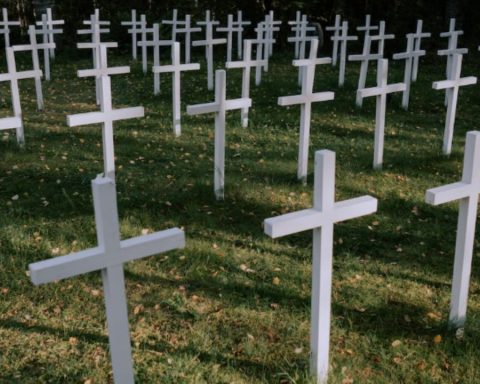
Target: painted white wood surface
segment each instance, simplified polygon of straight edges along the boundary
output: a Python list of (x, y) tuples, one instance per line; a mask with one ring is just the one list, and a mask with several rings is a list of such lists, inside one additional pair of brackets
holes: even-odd
[(377, 212), (377, 200), (369, 195), (340, 202), (335, 202), (335, 153), (328, 150), (323, 150), (315, 152), (315, 170), (313, 208), (303, 210), (264, 220), (264, 231), (269, 237), (276, 238), (309, 230), (313, 230), (311, 314), (311, 321), (310, 344), (311, 351), (310, 370), (318, 383), (326, 384), (328, 376), (329, 364), (330, 329), (333, 262), (333, 242), (334, 224), (343, 221)]

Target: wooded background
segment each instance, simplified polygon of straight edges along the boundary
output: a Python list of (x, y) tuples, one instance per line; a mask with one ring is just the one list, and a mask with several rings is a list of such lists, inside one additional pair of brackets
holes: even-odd
[[(129, 19), (131, 9), (137, 9), (137, 13), (146, 13), (149, 24), (171, 18), (172, 9), (178, 8), (180, 18), (187, 14), (191, 14), (194, 21), (203, 18), (206, 8), (214, 12), (215, 18), (225, 22), (227, 14), (242, 10), (245, 18), (256, 23), (262, 20), (267, 10), (275, 10), (275, 18), (285, 21), (293, 19), (297, 10), (307, 14), (311, 22), (318, 22), (324, 27), (333, 23), (335, 14), (339, 13), (349, 22), (351, 29), (363, 23), (365, 14), (371, 14), (374, 22), (384, 19), (387, 23), (387, 33), (396, 33), (397, 39), (389, 44), (390, 48), (395, 49), (404, 46), (404, 34), (415, 31), (416, 19), (424, 19), (424, 30), (431, 32), (433, 37), (438, 37), (439, 33), (448, 29), (448, 21), (450, 17), (457, 17), (457, 29), (462, 28), (465, 32), (458, 46), (467, 46), (475, 49), (480, 43), (480, 2), (476, 0), (312, 0), (308, 1), (272, 0), (184, 0), (180, 1), (168, 0), (47, 0), (0, 0), (1, 5), (8, 8), (11, 19), (19, 17), (24, 28), (38, 18), (45, 8), (53, 7), (55, 17), (66, 20), (64, 41), (76, 40), (75, 30), (80, 27), (82, 20), (86, 20), (94, 8), (100, 9), (102, 19), (112, 21), (110, 38), (120, 42), (129, 40), (126, 29), (120, 26), (120, 21)], [(444, 45), (444, 39), (432, 38), (426, 43), (433, 48)], [(168, 38), (170, 29), (164, 28), (163, 38)], [(288, 35), (288, 28), (284, 24), (281, 35)], [(252, 35), (253, 30), (249, 29), (246, 36)], [(283, 39), (279, 39), (280, 44), (285, 44)]]

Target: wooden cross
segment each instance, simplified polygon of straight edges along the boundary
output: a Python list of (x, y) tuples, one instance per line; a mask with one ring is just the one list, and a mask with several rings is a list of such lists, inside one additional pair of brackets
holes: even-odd
[[(383, 59), (384, 53), (384, 41), (387, 39), (393, 39), (395, 35), (385, 35), (385, 22), (381, 20), (378, 35), (370, 35), (366, 36), (362, 54), (360, 55), (350, 55), (349, 58), (350, 61), (361, 61), (361, 65), (358, 86), (357, 90), (360, 90), (365, 88), (369, 63), (369, 62), (373, 60), (377, 61)], [(371, 54), (371, 41), (378, 41), (378, 49), (377, 53)], [(357, 91), (356, 104), (360, 107), (362, 106), (363, 100)], [(371, 29), (374, 27), (370, 27), (370, 31)]]
[(414, 50), (415, 40), (415, 34), (407, 34), (407, 47), (406, 52), (402, 53), (394, 54), (393, 57), (394, 60), (405, 60), (404, 82), (406, 86), (405, 90), (402, 97), (402, 107), (406, 110), (408, 109), (411, 84), (413, 80), (413, 74), (414, 62), (415, 58), (420, 58), (418, 57), (423, 56), (427, 53), (423, 50)]
[[(414, 47), (415, 51), (420, 51), (421, 49), (421, 42), (423, 38), (429, 38), (431, 37), (431, 33), (424, 32), (422, 31), (423, 27), (423, 20), (417, 20), (417, 28), (415, 33), (414, 36), (415, 41), (414, 42)], [(413, 60), (412, 78), (412, 82), (416, 82), (418, 74), (419, 59), (421, 59), (417, 56), (415, 56)]]
[(454, 54), (450, 73), (447, 80), (434, 82), (433, 85), (433, 89), (440, 90), (446, 89), (447, 95), (447, 114), (445, 126), (443, 145), (443, 153), (447, 155), (451, 153), (454, 130), (456, 111), (458, 100), (459, 88), (462, 86), (477, 84), (477, 77), (467, 77), (461, 78), (462, 60), (462, 55), (458, 54)]
[[(338, 43), (340, 43), (340, 58), (339, 79), (339, 86), (342, 87), (345, 81), (345, 68), (347, 56), (347, 45), (348, 41), (354, 41), (358, 40), (358, 36), (348, 36), (348, 21), (344, 21), (341, 26), (340, 31), (335, 33), (336, 34), (330, 38), (334, 43), (334, 47), (337, 46), (338, 51)], [(335, 58), (337, 56), (337, 52), (334, 55)]]
[(447, 65), (446, 76), (448, 77), (451, 70), (452, 65), (453, 55), (458, 54), (464, 55), (468, 53), (468, 48), (458, 48), (458, 37), (465, 33), (461, 30), (455, 30), (456, 19), (451, 17), (449, 27), (449, 31), (447, 32), (440, 33), (440, 37), (444, 37), (448, 38), (448, 48), (437, 52), (439, 56), (447, 56)]
[(16, 134), (18, 145), (24, 145), (25, 140), (22, 119), (22, 112), (18, 80), (34, 78), (41, 78), (42, 74), (42, 70), (34, 70), (18, 72), (16, 66), (14, 50), (10, 47), (6, 48), (6, 56), (8, 73), (0, 74), (0, 82), (5, 81), (10, 81), (10, 87), (14, 114), (14, 118), (20, 119), (21, 124), (18, 126), (18, 120), (16, 120)]
[(264, 37), (268, 40), (267, 45), (267, 52), (269, 57), (271, 57), (273, 52), (273, 47), (274, 43), (271, 41), (274, 41), (274, 33), (280, 30), (280, 26), (282, 23), (282, 21), (276, 20), (274, 20), (274, 11), (270, 10), (268, 14), (265, 17), (264, 25), (265, 29), (266, 36)]
[[(41, 21), (37, 21), (36, 24), (38, 26), (44, 26), (44, 22), (47, 25), (47, 31), (48, 37), (47, 41), (51, 44), (55, 44), (55, 34), (63, 33), (63, 29), (55, 29), (55, 26), (64, 25), (66, 21), (62, 20), (54, 20), (53, 17), (51, 8), (46, 8), (46, 23), (43, 19), (43, 16)], [(51, 60), (55, 58), (55, 47), (49, 50)]]
[[(12, 46), (13, 52), (18, 52), (31, 51), (32, 58), (33, 70), (41, 73), (39, 61), (38, 49), (44, 49), (44, 55), (49, 56), (48, 52), (50, 48), (55, 47), (55, 43), (37, 44), (35, 25), (30, 25), (28, 31), (30, 42), (30, 44), (26, 45), (18, 45)], [(35, 79), (36, 96), (37, 100), (37, 106), (39, 110), (43, 110), (44, 106), (44, 102), (42, 89), (41, 76), (37, 76)]]
[(35, 33), (42, 36), (43, 45), (45, 46), (48, 44), (50, 44), (48, 49), (44, 49), (44, 57), (45, 79), (46, 81), (50, 81), (51, 77), (50, 66), (50, 59), (52, 55), (52, 51), (54, 52), (55, 47), (55, 43), (50, 42), (55, 39), (53, 38), (54, 34), (62, 33), (64, 31), (61, 29), (55, 29), (50, 25), (46, 14), (42, 14), (42, 20), (36, 24), (41, 26), (41, 28), (35, 31)]
[(295, 40), (296, 39), (294, 42), (295, 60), (299, 58), (299, 39), (298, 41), (300, 30), (299, 26), (301, 25), (302, 20), (302, 16), (301, 11), (296, 11), (296, 15), (295, 20), (291, 21), (288, 21), (288, 25), (292, 26), (291, 27), (291, 31), (295, 33), (294, 36)]
[(137, 29), (138, 26), (139, 28), (142, 24), (141, 20), (137, 20), (136, 10), (132, 8), (131, 13), (131, 21), (122, 21), (120, 25), (130, 27), (128, 31), (132, 36), (132, 58), (137, 61), (137, 36), (139, 33)]
[(333, 33), (333, 37), (332, 35), (331, 40), (333, 41), (332, 66), (336, 66), (337, 62), (338, 52), (339, 37), (342, 30), (343, 29), (341, 21), (341, 15), (337, 14), (335, 17), (335, 22), (333, 26), (330, 26), (326, 27), (326, 31), (334, 32)]
[[(295, 31), (295, 36), (287, 38), (287, 42), (294, 42), (299, 44), (299, 50), (298, 59), (305, 59), (306, 44), (310, 41), (310, 42), (315, 39), (319, 39), (315, 36), (309, 36), (307, 35), (309, 31), (313, 31), (316, 29), (313, 27), (309, 27), (308, 24), (307, 16), (303, 14), (301, 21), (298, 26), (293, 27), (292, 30)], [(299, 85), (301, 85), (303, 72), (302, 74), (302, 69), (300, 69), (298, 75), (298, 79)]]
[(224, 200), (225, 158), (225, 129), (226, 111), (240, 109), (250, 107), (252, 102), (250, 98), (242, 98), (226, 100), (226, 71), (217, 69), (215, 83), (215, 101), (211, 103), (187, 106), (187, 113), (190, 115), (196, 115), (210, 113), (215, 113), (215, 144), (214, 167), (214, 192), (217, 200)]
[[(140, 46), (153, 47), (153, 66), (160, 66), (160, 46), (172, 46), (174, 42), (170, 40), (160, 40), (159, 25), (158, 23), (154, 23), (152, 29), (153, 33), (152, 40), (141, 41), (137, 43)], [(156, 95), (160, 93), (160, 73), (154, 71), (154, 94)]]
[[(147, 44), (148, 42), (147, 37), (147, 33), (154, 33), (154, 28), (148, 28), (147, 25), (146, 17), (143, 13), (140, 17), (140, 22), (139, 26), (136, 30), (140, 35), (140, 41), (136, 45), (141, 46), (142, 62), (142, 69), (144, 74), (146, 74), (148, 70)], [(133, 29), (130, 29), (129, 32), (133, 31)]]
[(177, 26), (180, 25), (185, 25), (185, 22), (183, 21), (178, 20), (178, 11), (177, 9), (173, 9), (172, 19), (170, 20), (162, 20), (162, 24), (168, 25), (172, 25), (172, 42), (175, 42), (176, 40)]
[[(196, 23), (197, 25), (206, 27), (207, 30), (208, 25), (211, 25), (212, 31), (212, 36), (213, 34), (213, 26), (216, 26), (220, 24), (219, 21), (212, 19), (211, 13), (210, 10), (206, 10), (205, 15), (205, 19), (204, 21), (200, 21)], [(207, 61), (208, 59), (208, 50), (209, 52), (208, 46), (205, 46), (205, 57)]]
[(191, 60), (190, 58), (191, 48), (191, 34), (197, 32), (201, 32), (201, 28), (193, 27), (191, 25), (191, 15), (186, 15), (185, 18), (185, 23), (183, 28), (177, 28), (177, 33), (184, 33), (185, 35), (185, 48), (184, 46), (185, 52), (185, 64), (189, 64)]
[(233, 33), (238, 31), (240, 27), (234, 26), (233, 14), (229, 14), (228, 17), (227, 26), (225, 27), (217, 27), (216, 31), (218, 32), (222, 32), (227, 33), (227, 62), (233, 61), (232, 60), (232, 53)]
[(315, 166), (313, 208), (295, 212), (264, 220), (264, 232), (273, 239), (309, 230), (313, 230), (311, 316), (310, 347), (310, 373), (317, 378), (316, 383), (326, 383), (328, 378), (331, 310), (332, 276), (333, 268), (334, 224), (340, 222), (377, 212), (377, 200), (370, 196), (364, 196), (340, 202), (335, 202), (335, 153), (328, 150), (324, 150), (315, 152)]
[(101, 271), (102, 277), (108, 328), (110, 352), (113, 371), (113, 379), (115, 383), (134, 384), (134, 378), (124, 277), (123, 265), (128, 262), (163, 253), (171, 250), (184, 248), (185, 244), (184, 232), (178, 228), (174, 228), (121, 241), (119, 223), (115, 182), (109, 178), (97, 177), (92, 183), (95, 218), (98, 246), (75, 253), (30, 264), (29, 268), (31, 281), (36, 285), (44, 284), (77, 276), (96, 271)]
[(323, 64), (331, 64), (331, 58), (317, 58), (318, 44), (318, 39), (311, 41), (310, 55), (309, 59), (294, 60), (293, 65), (299, 67), (304, 67), (304, 72), (302, 80), (302, 92), (300, 95), (281, 97), (278, 98), (278, 104), (281, 106), (301, 105), (300, 132), (299, 146), (298, 169), (297, 173), (298, 179), (305, 183), (307, 178), (310, 129), (311, 119), (311, 113), (312, 103), (333, 100), (334, 96), (334, 92), (325, 92), (313, 93), (313, 88), (316, 66)]
[(200, 70), (200, 64), (196, 63), (181, 64), (180, 51), (180, 43), (174, 41), (172, 51), (172, 64), (161, 66), (159, 64), (154, 66), (152, 70), (157, 74), (171, 72), (172, 74), (172, 96), (173, 118), (173, 127), (175, 136), (180, 136), (181, 132), (181, 71)]
[[(226, 65), (226, 69), (238, 68), (242, 68), (242, 98), (249, 98), (250, 86), (250, 75), (252, 67), (261, 68), (264, 64), (265, 60), (252, 60), (252, 40), (245, 40), (244, 48), (243, 61), (227, 62)], [(246, 107), (241, 110), (241, 121), (242, 127), (246, 128), (248, 125), (248, 114), (250, 108)]]
[(8, 12), (7, 8), (2, 8), (2, 20), (0, 20), (0, 34), (3, 34), (4, 37), (5, 47), (6, 48), (10, 47), (10, 31), (9, 27), (12, 26), (20, 26), (20, 22), (18, 21), (9, 21), (8, 16)]
[(104, 176), (115, 179), (115, 162), (113, 132), (113, 121), (144, 117), (144, 107), (139, 107), (116, 109), (112, 109), (111, 84), (110, 75), (126, 73), (130, 71), (129, 67), (108, 68), (107, 61), (107, 46), (103, 43), (100, 47), (99, 63), (99, 67), (91, 70), (81, 71), (78, 72), (79, 77), (94, 76), (97, 78), (98, 89), (100, 90), (100, 101), (101, 111), (76, 114), (67, 116), (67, 126), (72, 127), (102, 123), (103, 148), (104, 170)]
[(236, 31), (237, 35), (237, 48), (238, 58), (241, 59), (242, 57), (243, 50), (242, 46), (243, 42), (243, 36), (244, 26), (252, 25), (250, 21), (243, 20), (242, 15), (242, 11), (238, 9), (237, 14), (237, 19), (233, 21), (233, 26), (238, 28), (237, 29)]
[(464, 156), (462, 180), (459, 182), (428, 190), (425, 197), (426, 202), (435, 206), (460, 200), (456, 239), (451, 301), (450, 305), (449, 326), (453, 328), (462, 328), (465, 324), (468, 299), (468, 294), (475, 237), (475, 231), (480, 188), (480, 131), (475, 131), (467, 132)]
[[(213, 26), (219, 22), (210, 21), (205, 23), (206, 33), (205, 40), (193, 41), (191, 46), (205, 46), (206, 51), (207, 71), (207, 78), (208, 90), (212, 90), (214, 86), (213, 83), (213, 45), (225, 44), (227, 42), (225, 38), (217, 39), (213, 39)], [(199, 22), (197, 24), (201, 25), (205, 22)], [(209, 12), (206, 16), (210, 17)]]
[[(257, 39), (251, 40), (252, 44), (256, 44), (256, 61), (264, 63), (262, 65), (256, 66), (256, 70), (255, 83), (257, 86), (261, 84), (262, 73), (262, 69), (268, 66), (268, 62), (269, 58), (264, 56), (263, 53), (265, 45), (269, 40), (264, 37), (262, 32), (257, 31)], [(275, 39), (274, 40), (275, 43)]]
[(364, 32), (364, 48), (368, 38), (370, 36), (370, 32), (378, 30), (378, 26), (374, 25), (371, 25), (371, 15), (367, 14), (365, 17), (365, 25), (357, 27), (357, 31), (360, 32)]
[(361, 89), (357, 91), (357, 95), (361, 98), (376, 96), (376, 114), (375, 135), (374, 152), (373, 169), (381, 169), (383, 164), (384, 138), (387, 94), (397, 92), (405, 91), (407, 85), (403, 83), (388, 84), (388, 59), (382, 59), (378, 61), (377, 74), (377, 86), (371, 88)]

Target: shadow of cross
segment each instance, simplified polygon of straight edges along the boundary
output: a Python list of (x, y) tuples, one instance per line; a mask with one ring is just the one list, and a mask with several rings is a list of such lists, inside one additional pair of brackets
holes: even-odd
[(92, 186), (96, 227), (98, 243), (97, 247), (35, 263), (29, 265), (31, 279), (34, 284), (38, 285), (60, 280), (100, 270), (102, 274), (109, 338), (110, 351), (112, 363), (114, 382), (118, 383), (133, 384), (134, 380), (125, 289), (123, 264), (132, 261), (176, 249), (183, 248), (185, 244), (184, 232), (177, 228), (170, 229), (121, 241), (119, 226), (115, 183), (111, 178), (98, 178), (92, 181)]
[(480, 132), (472, 131), (467, 133), (464, 157), (462, 180), (459, 182), (428, 190), (425, 197), (426, 202), (435, 206), (453, 201), (460, 200), (456, 240), (451, 302), (450, 307), (449, 324), (450, 328), (462, 328), (465, 322), (473, 251), (476, 221), (480, 189)]
[(370, 196), (365, 196), (335, 203), (335, 153), (328, 150), (316, 151), (315, 158), (314, 203), (312, 208), (283, 215), (265, 220), (264, 225), (264, 232), (272, 238), (276, 238), (308, 230), (313, 230), (311, 316), (311, 332), (310, 336), (311, 356), (310, 372), (316, 377), (319, 383), (325, 383), (328, 375), (331, 302), (333, 252), (333, 232), (335, 223), (370, 214), (377, 211), (377, 199)]

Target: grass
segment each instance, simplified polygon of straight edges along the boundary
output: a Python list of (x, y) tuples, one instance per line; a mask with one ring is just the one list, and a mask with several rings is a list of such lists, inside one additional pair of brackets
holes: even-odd
[[(240, 127), (240, 111), (228, 112), (227, 131), (225, 201), (213, 200), (213, 116), (186, 117), (184, 105), (212, 101), (214, 92), (207, 92), (204, 60), (201, 71), (182, 74), (182, 136), (172, 136), (170, 75), (162, 75), (162, 94), (154, 97), (152, 75), (143, 76), (140, 64), (132, 62), (132, 74), (112, 77), (114, 107), (145, 106), (146, 118), (115, 123), (118, 205), (123, 238), (177, 226), (186, 230), (187, 248), (127, 264), (125, 268), (136, 381), (142, 383), (312, 383), (308, 375), (311, 262), (311, 232), (307, 232), (273, 241), (262, 233), (263, 219), (311, 206), (314, 150), (326, 148), (336, 151), (336, 200), (370, 194), (379, 199), (379, 213), (336, 225), (335, 234), (330, 383), (479, 383), (480, 316), (479, 265), (474, 259), (467, 324), (463, 338), (446, 330), (458, 207), (455, 203), (434, 208), (423, 203), (426, 189), (460, 180), (465, 133), (478, 127), (478, 87), (465, 87), (460, 95), (452, 156), (441, 155), (444, 118), (443, 93), (431, 89), (431, 81), (444, 79), (444, 60), (428, 59), (421, 63), (418, 82), (413, 85), (409, 112), (400, 108), (401, 95), (394, 95), (388, 104), (383, 171), (372, 171), (375, 100), (366, 100), (362, 110), (354, 106), (358, 64), (348, 64), (346, 87), (337, 89), (337, 70), (328, 66), (318, 67), (315, 90), (335, 90), (335, 101), (316, 104), (313, 108), (308, 186), (296, 182), (299, 107), (278, 107), (276, 97), (299, 93), (290, 53), (276, 53), (260, 87), (251, 86), (253, 103), (248, 130)], [(100, 126), (67, 128), (65, 115), (95, 110), (93, 80), (76, 78), (75, 70), (90, 67), (90, 57), (64, 51), (53, 64), (51, 82), (44, 84), (46, 111), (36, 112), (33, 80), (21, 81), (27, 147), (18, 148), (12, 131), (0, 135), (0, 383), (104, 383), (112, 380), (100, 273), (95, 273), (35, 288), (26, 274), (29, 263), (96, 246), (90, 181), (103, 170)], [(228, 70), (227, 95), (232, 98), (240, 95), (241, 71)], [(6, 82), (1, 84), (0, 106), (2, 117), (10, 114), (10, 96)], [(403, 63), (391, 63), (390, 83), (403, 80)], [(465, 59), (465, 75), (476, 74), (475, 56)], [(112, 64), (128, 63), (128, 54), (113, 57)], [(374, 84), (373, 70), (368, 84)], [(480, 254), (477, 241), (474, 256)]]

